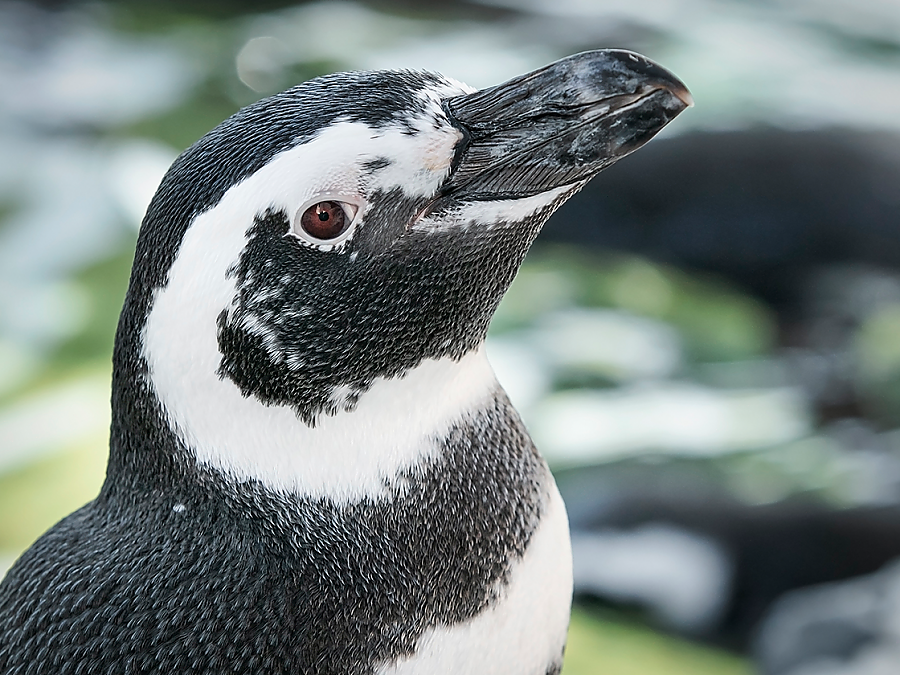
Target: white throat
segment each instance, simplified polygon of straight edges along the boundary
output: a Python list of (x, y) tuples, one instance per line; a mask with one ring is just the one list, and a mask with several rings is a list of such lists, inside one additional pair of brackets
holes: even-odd
[(437, 453), (440, 440), (452, 427), (489, 400), (499, 385), (482, 349), (470, 353), (457, 362), (450, 359), (427, 360), (401, 378), (379, 379), (360, 397), (354, 410), (320, 417), (315, 427), (307, 426), (289, 406), (263, 404), (254, 397), (245, 397), (231, 379), (220, 379), (216, 372), (220, 356), (216, 344), (215, 324), (183, 326), (178, 335), (169, 333), (163, 345), (154, 317), (160, 303), (177, 302), (176, 294), (161, 292), (145, 332), (145, 356), (148, 361), (151, 386), (160, 401), (171, 427), (199, 461), (238, 481), (254, 479), (273, 490), (346, 502), (385, 496), (401, 473)]

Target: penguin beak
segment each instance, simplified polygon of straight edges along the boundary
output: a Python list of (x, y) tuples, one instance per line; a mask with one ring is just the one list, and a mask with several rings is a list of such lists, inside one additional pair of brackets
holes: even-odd
[(440, 196), (457, 201), (473, 201), (523, 198), (568, 185), (575, 187), (624, 156), (641, 147), (693, 102), (687, 87), (670, 72), (642, 56), (625, 50), (596, 50), (571, 56), (493, 87), (470, 94), (444, 99), (444, 106), (454, 124), (462, 131), (463, 137), (456, 149), (454, 166)]

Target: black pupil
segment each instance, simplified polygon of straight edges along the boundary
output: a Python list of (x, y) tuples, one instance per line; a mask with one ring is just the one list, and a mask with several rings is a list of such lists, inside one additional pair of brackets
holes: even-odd
[(330, 217), (328, 212), (324, 210), (322, 210), (318, 212), (318, 216), (320, 221), (327, 221)]

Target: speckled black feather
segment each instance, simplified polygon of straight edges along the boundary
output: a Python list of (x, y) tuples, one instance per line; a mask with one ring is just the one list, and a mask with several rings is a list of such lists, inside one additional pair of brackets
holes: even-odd
[(427, 628), (467, 620), (491, 604), (513, 561), (521, 556), (540, 517), (550, 476), (510, 405), (499, 391), (497, 400), (451, 431), (434, 461), (401, 474), (386, 500), (339, 506), (325, 499), (292, 499), (251, 482), (237, 486), (208, 471), (187, 467), (164, 490), (106, 489), (99, 499), (62, 521), (16, 563), (0, 590), (0, 672), (27, 675), (148, 673), (353, 675), (373, 672), (377, 665), (412, 653), (417, 640)]

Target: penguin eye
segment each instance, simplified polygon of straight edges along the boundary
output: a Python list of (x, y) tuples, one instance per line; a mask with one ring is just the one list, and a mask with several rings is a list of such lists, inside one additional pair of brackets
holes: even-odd
[(323, 201), (307, 208), (301, 216), (301, 228), (308, 234), (317, 239), (326, 240), (334, 239), (345, 231), (350, 221), (340, 204), (332, 201)]
[(309, 243), (331, 247), (349, 238), (360, 210), (360, 205), (324, 196), (306, 204), (298, 211), (294, 225), (294, 234)]

